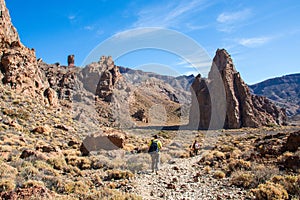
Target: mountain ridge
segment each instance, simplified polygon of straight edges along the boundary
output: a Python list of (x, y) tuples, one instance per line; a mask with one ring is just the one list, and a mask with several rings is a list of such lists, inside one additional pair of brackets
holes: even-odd
[(284, 75), (284, 76), (272, 78), (249, 86), (252, 92), (253, 93), (259, 95), (265, 96), (275, 102), (280, 106), (286, 109), (287, 113), (287, 115), (291, 117), (292, 116), (299, 115), (300, 113), (300, 73), (296, 73), (294, 74)]

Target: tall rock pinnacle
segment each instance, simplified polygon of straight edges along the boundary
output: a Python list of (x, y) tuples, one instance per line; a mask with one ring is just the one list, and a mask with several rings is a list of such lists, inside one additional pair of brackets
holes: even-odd
[(14, 26), (12, 25), (8, 9), (6, 7), (4, 0), (0, 0), (0, 7), (2, 15), (0, 19), (0, 27), (1, 25), (0, 34), (0, 80), (3, 84), (7, 84), (9, 85), (18, 92), (26, 93), (30, 94), (34, 96), (38, 94), (40, 96), (43, 94), (44, 84), (41, 78), (41, 72), (39, 71), (35, 54), (35, 51), (24, 46), (20, 41), (19, 36)]
[(16, 43), (20, 42), (20, 40), (17, 32), (14, 26), (12, 25), (11, 20), (8, 9), (7, 10), (5, 2), (4, 0), (0, 0), (0, 6), (1, 14), (2, 14), (0, 18), (0, 42), (1, 46), (0, 47), (1, 49), (7, 47), (11, 46), (11, 44), (15, 42)]
[[(273, 103), (266, 98), (252, 95), (246, 83), (242, 79), (240, 75), (236, 70), (231, 57), (225, 49), (218, 49), (214, 58), (212, 66), (207, 80), (197, 78), (191, 87), (192, 95), (192, 104), (197, 104), (192, 106), (190, 112), (190, 127), (201, 129), (216, 128), (214, 127), (223, 128), (257, 127), (272, 124), (277, 125), (284, 125), (286, 122), (286, 115), (284, 110), (276, 107)], [(217, 125), (216, 122), (221, 124)], [(220, 117), (224, 119), (219, 119)]]

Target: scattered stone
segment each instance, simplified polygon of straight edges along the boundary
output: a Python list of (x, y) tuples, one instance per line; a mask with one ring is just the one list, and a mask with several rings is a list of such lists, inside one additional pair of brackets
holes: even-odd
[(43, 126), (39, 126), (35, 128), (30, 132), (32, 132), (42, 134), (47, 134), (51, 132), (51, 129), (49, 127)]
[(23, 150), (20, 156), (21, 159), (25, 159), (32, 156), (36, 156), (36, 155), (35, 151), (27, 149)]
[(287, 141), (284, 145), (283, 148), (284, 153), (285, 151), (296, 152), (300, 146), (300, 131), (292, 133), (288, 136)]
[(167, 184), (166, 188), (169, 189), (173, 189), (173, 191), (176, 187), (174, 184), (170, 183), (168, 184)]
[(58, 124), (53, 127), (59, 129), (66, 131), (75, 131), (74, 128), (66, 125), (60, 124)]

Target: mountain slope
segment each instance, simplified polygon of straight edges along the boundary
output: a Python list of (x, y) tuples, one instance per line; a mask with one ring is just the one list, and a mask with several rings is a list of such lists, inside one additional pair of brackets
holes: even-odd
[(249, 86), (254, 94), (265, 96), (274, 101), (279, 105), (282, 107), (286, 108), (288, 117), (289, 116), (300, 115), (300, 73), (298, 73), (275, 78), (269, 79), (259, 83)]

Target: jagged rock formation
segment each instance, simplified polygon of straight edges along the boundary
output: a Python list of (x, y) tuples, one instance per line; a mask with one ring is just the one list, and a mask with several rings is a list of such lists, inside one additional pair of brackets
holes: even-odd
[(113, 91), (116, 86), (117, 83), (122, 76), (120, 72), (119, 73), (119, 69), (116, 65), (115, 66), (111, 56), (108, 57), (102, 56), (100, 61), (101, 62), (99, 63), (106, 67), (101, 70), (103, 70), (101, 74), (100, 79), (97, 86), (96, 91), (96, 95), (105, 101), (110, 102), (111, 102), (112, 98)]
[(45, 79), (46, 82), (49, 83), (50, 88), (52, 88), (57, 94), (57, 98), (61, 100), (67, 100), (71, 102), (73, 100), (73, 96), (78, 94), (76, 93), (84, 92), (82, 86), (82, 85), (78, 79), (77, 75), (80, 70), (79, 68), (62, 66), (55, 64), (50, 65), (45, 63), (39, 63), (39, 67), (44, 75)]
[[(201, 79), (201, 75), (197, 76), (191, 87), (192, 97), (192, 104), (190, 112), (190, 126), (194, 128), (205, 129), (218, 127), (215, 125), (211, 126), (216, 121), (225, 123), (218, 126), (220, 127), (229, 128), (256, 127), (273, 124), (276, 125), (284, 125), (286, 122), (286, 115), (284, 110), (276, 107), (273, 103), (266, 98), (250, 94), (250, 90), (236, 70), (229, 54), (223, 49), (218, 49), (214, 58), (210, 73), (207, 80), (205, 79)], [(216, 117), (212, 118), (213, 115), (224, 117), (223, 121), (215, 120)]]
[(0, 77), (2, 82), (9, 85), (17, 91), (15, 92), (20, 92), (29, 94), (33, 96), (38, 96), (42, 97), (43, 91), (47, 86), (47, 84), (43, 83), (40, 71), (39, 71), (34, 50), (26, 47), (21, 43), (17, 32), (11, 22), (10, 16), (5, 4), (4, 0), (0, 0), (0, 4), (2, 11), (2, 16), (0, 19), (0, 69), (1, 70)]
[(74, 67), (75, 66), (74, 62), (75, 64), (75, 56), (73, 55), (69, 55), (67, 59), (68, 65), (68, 67)]

